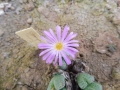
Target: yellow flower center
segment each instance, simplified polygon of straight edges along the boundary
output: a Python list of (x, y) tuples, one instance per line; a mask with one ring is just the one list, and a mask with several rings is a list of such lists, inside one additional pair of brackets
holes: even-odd
[(56, 43), (55, 48), (58, 50), (62, 50), (63, 48), (63, 44), (61, 42), (57, 42), (59, 43)]

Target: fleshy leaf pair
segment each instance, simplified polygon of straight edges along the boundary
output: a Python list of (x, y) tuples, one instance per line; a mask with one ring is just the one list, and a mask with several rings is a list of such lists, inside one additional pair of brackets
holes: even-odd
[(90, 84), (84, 89), (82, 90), (102, 90), (102, 86), (98, 83), (94, 82)]
[(86, 73), (80, 73), (77, 77), (77, 82), (80, 88), (84, 90), (102, 90), (102, 86), (99, 84), (95, 82), (94, 81), (94, 77)]
[(61, 74), (56, 74), (51, 80), (47, 89), (48, 90), (66, 90), (65, 87), (65, 80), (64, 76), (60, 75)]

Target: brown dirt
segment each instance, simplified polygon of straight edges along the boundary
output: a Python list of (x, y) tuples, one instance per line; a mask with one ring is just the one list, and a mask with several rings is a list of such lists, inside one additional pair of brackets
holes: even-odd
[[(77, 38), (80, 42), (79, 52), (77, 56), (80, 60), (84, 61), (89, 68), (87, 72), (95, 76), (96, 80), (102, 84), (105, 90), (120, 90), (120, 63), (120, 37), (119, 39), (120, 34), (119, 23), (114, 23), (113, 18), (119, 11), (119, 7), (117, 7), (117, 2), (109, 0), (103, 1), (105, 0), (86, 0), (79, 2), (75, 1), (71, 3), (72, 2), (66, 2), (65, 4), (52, 0), (48, 2), (41, 0), (29, 0), (31, 1), (25, 0), (9, 0), (15, 8), (15, 10), (8, 10), (5, 15), (0, 16), (0, 73), (0, 90), (46, 90), (51, 76), (53, 72), (53, 66), (49, 66), (42, 61), (40, 57), (38, 57), (40, 51), (32, 47), (16, 35), (15, 36), (15, 32), (20, 30), (31, 26), (37, 30), (41, 35), (43, 30), (51, 28), (55, 30), (55, 26), (58, 25), (64, 26), (66, 24), (70, 25), (71, 31), (78, 33), (78, 37)], [(113, 76), (113, 68), (117, 68), (117, 76)], [(27, 23), (28, 18), (32, 18), (33, 20), (31, 24)], [(116, 20), (119, 22), (119, 19)], [(0, 3), (2, 2), (4, 1), (0, 1)]]

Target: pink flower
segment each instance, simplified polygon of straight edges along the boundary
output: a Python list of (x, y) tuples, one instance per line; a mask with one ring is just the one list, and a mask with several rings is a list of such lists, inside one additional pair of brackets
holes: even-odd
[(38, 44), (38, 48), (41, 49), (43, 49), (43, 51), (38, 55), (43, 57), (42, 58), (42, 59), (47, 61), (45, 62), (49, 64), (53, 63), (55, 64), (58, 62), (59, 62), (59, 66), (62, 66), (62, 57), (68, 65), (71, 64), (71, 60), (69, 58), (70, 55), (72, 58), (75, 58), (76, 51), (77, 52), (79, 51), (75, 48), (78, 47), (79, 47), (78, 40), (73, 40), (73, 38), (74, 38), (78, 35), (73, 33), (74, 32), (70, 32), (68, 35), (68, 32), (70, 28), (66, 25), (64, 28), (63, 32), (61, 32), (61, 28), (60, 26), (56, 26), (56, 33), (57, 31), (56, 36), (52, 29), (49, 29), (49, 31), (44, 31), (44, 33), (46, 37), (47, 38), (41, 37), (45, 42), (46, 43), (42, 43)]

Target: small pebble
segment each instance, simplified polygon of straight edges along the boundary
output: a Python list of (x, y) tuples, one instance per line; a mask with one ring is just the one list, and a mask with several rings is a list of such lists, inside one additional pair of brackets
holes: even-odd
[(120, 24), (120, 13), (116, 13), (113, 18), (113, 23), (116, 24)]
[(119, 68), (115, 67), (112, 69), (112, 75), (113, 79), (118, 80), (120, 80), (120, 72)]
[(43, 5), (46, 7), (49, 6), (50, 3), (49, 0), (47, 1), (48, 0), (44, 1)]
[(116, 50), (116, 46), (114, 45), (108, 45), (107, 48), (110, 53), (114, 53)]
[(106, 8), (110, 10), (111, 9), (112, 9), (111, 5), (107, 4), (106, 3)]
[(50, 12), (49, 9), (41, 6), (39, 7), (38, 8), (38, 12), (43, 14), (45, 17), (49, 17)]
[(3, 10), (1, 8), (0, 10), (0, 15), (4, 15), (5, 14)]
[(88, 72), (89, 72), (89, 66), (88, 66), (84, 63), (82, 61), (83, 66), (85, 67), (85, 71)]
[(4, 11), (7, 12), (9, 8), (10, 9), (12, 6), (12, 4), (8, 4), (4, 5)]
[(15, 7), (11, 6), (10, 8), (11, 10), (15, 10)]
[(18, 82), (19, 85), (23, 84), (21, 83), (23, 82)]
[(32, 24), (33, 20), (32, 18), (28, 18), (27, 22), (28, 24)]
[(16, 12), (15, 10), (16, 14), (20, 14), (20, 12), (22, 9), (22, 7), (17, 7)]
[(1, 3), (0, 5), (0, 9), (4, 9), (6, 5), (10, 5), (7, 3)]
[(106, 50), (104, 49), (97, 49), (97, 52), (102, 54), (106, 53)]
[(19, 0), (20, 3), (23, 4), (23, 0)]
[(28, 5), (27, 3), (27, 9), (28, 11), (32, 11), (34, 9), (34, 5), (31, 1)]
[(38, 8), (38, 12), (41, 13), (44, 9), (44, 7), (40, 6)]
[(65, 0), (61, 0), (61, 3), (65, 4)]
[(0, 15), (4, 15), (5, 14), (5, 10), (6, 11), (10, 8), (11, 8), (12, 5), (8, 3), (1, 3), (0, 6)]

